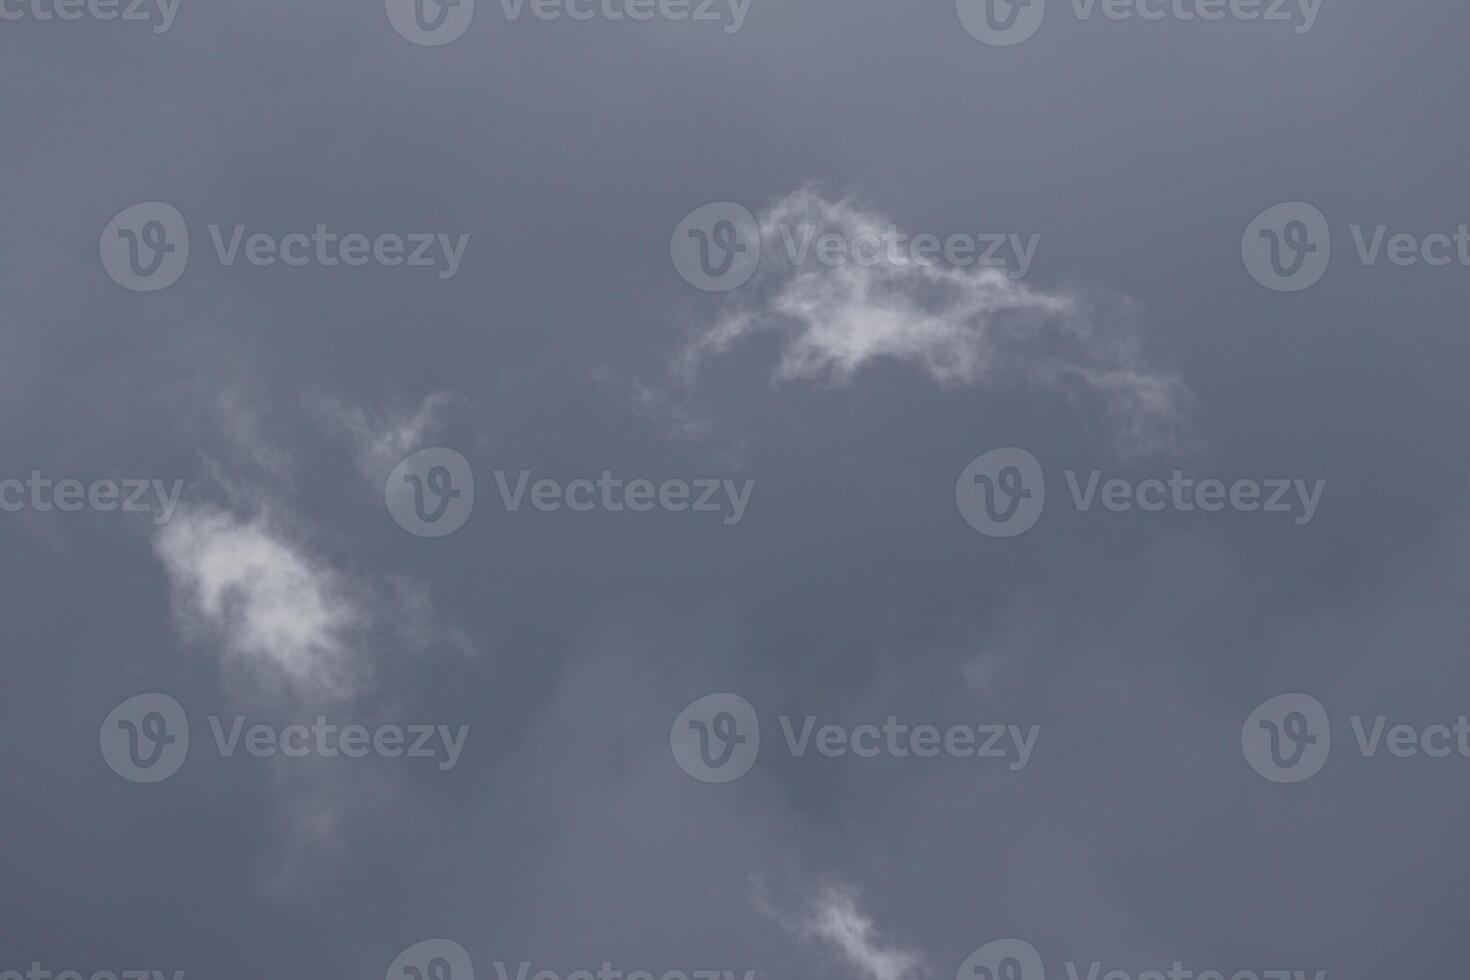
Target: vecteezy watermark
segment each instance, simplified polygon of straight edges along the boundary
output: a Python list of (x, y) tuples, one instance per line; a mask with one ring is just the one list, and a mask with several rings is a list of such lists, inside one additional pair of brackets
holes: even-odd
[[(250, 230), (246, 224), (208, 225), (208, 232), (216, 258), (222, 268), (232, 268), (241, 262), (263, 269), (280, 264), (289, 267), (401, 267), (434, 269), (441, 280), (453, 279), (461, 266), (470, 237), (468, 233), (453, 235), (437, 232), (380, 233), (373, 236), (358, 232), (337, 232), (320, 223), (312, 231), (296, 231), (282, 235)], [(153, 292), (172, 286), (184, 273), (190, 258), (190, 233), (183, 215), (171, 205), (157, 201), (135, 204), (116, 215), (104, 228), (99, 244), (102, 266), (116, 283), (135, 292)]]
[[(598, 966), (570, 970), (565, 973), (546, 968), (537, 969), (531, 960), (512, 963), (496, 959), (491, 963), (495, 980), (756, 980), (758, 973), (754, 970), (739, 971), (724, 969), (626, 969), (614, 966), (611, 961), (604, 961)], [(474, 969), (468, 953), (459, 943), (444, 938), (417, 942), (398, 956), (388, 970), (385, 980), (474, 980)]]
[(394, 467), (385, 483), (384, 491), (387, 508), (396, 523), (411, 534), (422, 537), (442, 537), (460, 529), (469, 518), (474, 506), (474, 477), (469, 463), (463, 455), (452, 449), (439, 447), (422, 450), (407, 457)]
[(151, 969), (135, 969), (86, 971), (73, 969), (54, 970), (43, 967), (40, 962), (33, 961), (27, 970), (13, 969), (0, 969), (0, 980), (183, 980), (186, 971), (180, 970), (171, 971)]
[[(756, 481), (718, 478), (627, 479), (605, 469), (597, 476), (562, 481), (546, 477), (534, 479), (531, 470), (512, 472), (499, 468), (492, 473), (499, 499), (507, 513), (519, 513), (526, 505), (540, 513), (572, 512), (645, 513), (652, 511), (719, 515), (726, 527), (740, 523), (751, 500)], [(475, 501), (475, 479), (469, 462), (454, 449), (435, 448), (418, 451), (396, 465), (383, 487), (388, 511), (400, 527), (420, 537), (441, 537), (461, 528), (468, 519)]]
[[(215, 714), (207, 716), (213, 743), (221, 759), (233, 759), (241, 751), (255, 759), (349, 758), (432, 759), (442, 773), (456, 767), (470, 731), (468, 725), (419, 724), (370, 726), (331, 720), (320, 714), (312, 722), (281, 725), (250, 723), (244, 715), (225, 717)], [(136, 783), (158, 783), (180, 771), (190, 751), (190, 728), (187, 715), (178, 701), (168, 695), (155, 693), (131, 697), (114, 708), (104, 720), (98, 736), (103, 758), (117, 775)]]
[(88, 482), (68, 478), (56, 480), (42, 476), (41, 471), (33, 470), (27, 479), (0, 478), (0, 512), (16, 513), (27, 509), (45, 513), (56, 511), (72, 513), (88, 509), (99, 512), (152, 513), (154, 525), (162, 525), (172, 517), (186, 482), (178, 479), (169, 484), (157, 479), (101, 479)]
[(642, 513), (654, 511), (719, 514), (724, 526), (734, 526), (742, 520), (756, 484), (755, 479), (745, 479), (742, 483), (726, 478), (665, 479), (659, 482), (643, 478), (626, 479), (614, 476), (611, 470), (603, 470), (597, 478), (585, 477), (563, 483), (555, 479), (541, 478), (532, 483), (530, 470), (520, 470), (513, 485), (504, 470), (496, 470), (493, 475), (505, 510), (515, 513), (528, 499), (533, 509), (543, 513), (553, 513), (564, 509), (578, 513), (601, 511), (612, 513), (627, 511)]
[[(1097, 505), (1112, 513), (1140, 512), (1216, 513), (1224, 511), (1290, 514), (1294, 525), (1305, 525), (1313, 520), (1326, 486), (1326, 480), (1309, 481), (1293, 478), (1239, 479), (1229, 482), (1211, 478), (1197, 480), (1176, 469), (1166, 478), (1149, 478), (1136, 481), (1121, 477), (1104, 480), (1102, 471), (1093, 469), (1083, 478), (1072, 468), (1064, 471), (1071, 501), (1077, 512), (1090, 512)], [(1027, 450), (1016, 448), (995, 449), (976, 458), (961, 473), (955, 485), (955, 501), (962, 518), (975, 530), (990, 537), (1011, 538), (1030, 530), (1039, 521), (1046, 504), (1046, 480), (1039, 460)]]
[[(1166, 967), (1152, 967), (1136, 972), (1118, 968), (1109, 969), (1103, 961), (1095, 960), (1082, 964), (1075, 960), (1067, 960), (1063, 964), (1067, 980), (1326, 980), (1327, 970), (1318, 970), (1311, 973), (1298, 969), (1196, 969), (1176, 960)], [(1045, 962), (1036, 947), (1024, 940), (1010, 938), (994, 940), (974, 950), (957, 971), (955, 980), (1046, 980)]]
[[(1026, 727), (1001, 724), (911, 724), (891, 715), (881, 722), (851, 726), (829, 723), (819, 725), (817, 715), (806, 715), (795, 721), (790, 714), (778, 717), (785, 748), (793, 758), (805, 758), (810, 751), (826, 759), (883, 757), (933, 759), (941, 756), (1003, 761), (1011, 772), (1024, 770), (1036, 748), (1040, 725)], [(677, 764), (692, 777), (706, 783), (728, 783), (747, 773), (755, 763), (761, 746), (761, 725), (753, 705), (739, 694), (722, 693), (703, 696), (679, 712), (670, 731), (670, 745)]]
[[(721, 25), (724, 33), (733, 34), (743, 28), (752, 0), (498, 0), (506, 21), (518, 21), (527, 13), (537, 20), (548, 22), (563, 20), (582, 22), (591, 20), (644, 22), (657, 19), (672, 22), (712, 23)], [(398, 35), (416, 44), (429, 47), (447, 44), (459, 38), (468, 30), (475, 12), (476, 0), (385, 0), (388, 19)]]
[(385, 5), (388, 19), (395, 31), (406, 40), (424, 47), (442, 46), (460, 38), (469, 28), (475, 12), (476, 0), (386, 0)]
[[(766, 235), (783, 249), (787, 261), (795, 269), (815, 264), (828, 267), (854, 266), (863, 268), (923, 264), (965, 268), (978, 267), (1002, 270), (1016, 280), (1028, 274), (1040, 243), (1040, 235), (1009, 232), (933, 234), (910, 234), (892, 225), (852, 235), (826, 230), (814, 223), (781, 223), (766, 231)], [(763, 246), (761, 226), (747, 207), (731, 202), (716, 202), (694, 210), (679, 223), (671, 237), (670, 250), (675, 270), (688, 283), (705, 292), (726, 292), (745, 284), (757, 270)]]
[(548, 969), (532, 970), (533, 964), (527, 960), (517, 963), (513, 971), (506, 963), (497, 960), (493, 964), (495, 980), (756, 980), (757, 970), (738, 971), (719, 969), (681, 969), (659, 970), (638, 969), (626, 970), (614, 967), (611, 962), (605, 961), (595, 968), (576, 969), (563, 973)]
[(385, 980), (474, 980), (474, 968), (468, 953), (460, 943), (446, 939), (430, 939), (413, 944), (398, 955), (390, 965), (385, 975)]
[(30, 20), (39, 22), (60, 21), (74, 22), (86, 19), (105, 22), (116, 21), (149, 24), (154, 34), (165, 34), (172, 28), (182, 0), (0, 0), (0, 21)]
[[(1332, 252), (1332, 233), (1327, 217), (1315, 206), (1302, 202), (1288, 202), (1267, 208), (1245, 228), (1241, 248), (1246, 269), (1259, 283), (1276, 292), (1297, 292), (1315, 285), (1327, 271)], [(1400, 269), (1422, 265), (1439, 269), (1453, 265), (1470, 269), (1470, 224), (1461, 223), (1452, 231), (1444, 230), (1421, 234), (1394, 230), (1389, 224), (1352, 223), (1348, 227), (1360, 266), (1370, 269), (1385, 262)]]
[[(1296, 693), (1272, 697), (1253, 710), (1242, 727), (1241, 747), (1248, 764), (1261, 776), (1276, 783), (1299, 783), (1314, 776), (1324, 767), (1332, 748), (1332, 726), (1327, 710), (1318, 699), (1308, 694)], [(1461, 715), (1452, 722), (1443, 721), (1422, 725), (1404, 723), (1390, 724), (1389, 716), (1353, 714), (1348, 719), (1356, 750), (1365, 759), (1389, 757), (1399, 760), (1416, 758), (1443, 759), (1454, 756), (1470, 760), (1470, 716)]]
[[(1320, 12), (1323, 0), (1069, 0), (1072, 14), (1080, 21), (1090, 21), (1099, 12), (1104, 19), (1116, 22), (1200, 21), (1212, 22), (1225, 21), (1290, 23), (1295, 34), (1303, 34), (1311, 30)], [(1045, 16), (1047, 0), (956, 0), (957, 13), (965, 29), (976, 39), (993, 46), (1011, 46), (1029, 39), (1039, 30)]]

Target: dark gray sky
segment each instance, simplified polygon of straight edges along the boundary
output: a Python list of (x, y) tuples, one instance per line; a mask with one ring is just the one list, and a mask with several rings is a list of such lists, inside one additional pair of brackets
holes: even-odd
[[(183, 971), (188, 978), (377, 977), (422, 939), (461, 943), (481, 980), (508, 970), (756, 971), (759, 979), (948, 980), (977, 946), (1012, 937), (1034, 944), (1053, 979), (1077, 970), (1324, 971), (1334, 980), (1463, 973), (1470, 757), (1363, 757), (1351, 719), (1424, 728), (1470, 715), (1467, 501), (1470, 262), (1394, 264), (1388, 239), (1455, 233), (1470, 223), (1467, 6), (1451, 0), (1323, 0), (1314, 23), (1079, 18), (1070, 0), (1049, 0), (1036, 35), (1009, 47), (973, 38), (952, 3), (752, 0), (742, 22), (712, 21), (544, 19), (479, 0), (461, 38), (437, 47), (406, 40), (380, 3), (179, 6), (172, 22), (36, 19), (54, 0), (1, 1), (0, 149), (0, 479), (187, 482), (169, 514), (20, 506), (0, 512), (6, 676), (0, 688), (0, 977), (8, 970)], [(419, 758), (221, 757), (208, 721), (469, 727), (454, 766)], [(1039, 732), (1024, 767), (988, 759), (793, 755), (779, 720), (1002, 726)], [(1065, 480), (1108, 478), (1326, 481), (1310, 522), (1279, 512), (1078, 509)], [(888, 226), (909, 234), (1036, 237), (1025, 277), (955, 263), (790, 261), (783, 235), (804, 227), (845, 239)], [(210, 226), (222, 234), (432, 234), (463, 250), (455, 267), (252, 264), (219, 260)], [(536, 480), (755, 481), (742, 512), (540, 509), (501, 502), (522, 471)], [(1241, 749), (1242, 724), (1267, 698), (1296, 691), (1319, 698), (1331, 720), (1331, 758), (1310, 780), (1281, 785), (1258, 775)], [(976, 533), (956, 505), (956, 478), (982, 453), (1011, 446), (1033, 453), (1045, 474), (1045, 511), (1034, 528), (1008, 539)], [(474, 512), (453, 534), (421, 538), (396, 524), (383, 490), (400, 459), (435, 446), (455, 449), (474, 471)], [(742, 204), (759, 224), (760, 262), (749, 282), (722, 294), (693, 289), (670, 260), (685, 216), (715, 201)], [(739, 693), (760, 717), (760, 752), (749, 772), (725, 784), (690, 778), (671, 749), (671, 727), (697, 698)], [(174, 697), (189, 718), (188, 761), (153, 785), (122, 779), (100, 749), (120, 703), (153, 692)], [(1330, 264), (1310, 288), (1278, 293), (1253, 279), (1254, 218), (1283, 201), (1319, 208), (1331, 234)], [(187, 222), (190, 254), (177, 283), (140, 293), (109, 276), (128, 253), (113, 218), (139, 202), (167, 202)], [(1355, 240), (1384, 225), (1383, 252), (1365, 263)]]

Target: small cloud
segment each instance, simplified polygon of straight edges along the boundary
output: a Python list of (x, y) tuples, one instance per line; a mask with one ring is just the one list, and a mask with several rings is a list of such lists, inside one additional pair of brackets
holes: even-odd
[(925, 958), (920, 953), (902, 949), (884, 941), (873, 921), (859, 910), (855, 892), (850, 888), (835, 886), (824, 887), (808, 900), (801, 911), (794, 913), (780, 911), (769, 896), (763, 879), (755, 879), (755, 900), (758, 907), (802, 939), (821, 944), (845, 966), (857, 972), (866, 980), (912, 980), (925, 972)]
[(884, 360), (916, 365), (937, 384), (995, 386), (1018, 381), (1097, 399), (1114, 426), (1120, 449), (1132, 451), (1171, 446), (1183, 415), (1188, 392), (1179, 378), (1149, 365), (1143, 355), (1133, 304), (1028, 286), (1000, 268), (976, 265), (959, 267), (879, 248), (873, 262), (824, 264), (811, 254), (800, 264), (790, 261), (790, 242), (836, 234), (850, 243), (865, 238), (880, 240), (895, 226), (884, 216), (850, 200), (832, 200), (813, 184), (781, 198), (758, 216), (763, 254), (758, 275), (728, 299), (729, 306), (712, 324), (695, 335), (676, 358), (676, 374), (691, 389), (704, 365), (760, 332), (779, 336), (779, 360), (772, 376), (777, 383), (808, 381), (838, 385), (850, 383), (863, 369)]
[(164, 564), (174, 588), (177, 614), (188, 629), (220, 636), (228, 654), (289, 682), (293, 687), (316, 691), (340, 691), (354, 687), (350, 635), (365, 626), (369, 616), (345, 578), (273, 529), (265, 517), (242, 518), (207, 504), (184, 507), (157, 534), (154, 549)]
[(923, 970), (923, 956), (887, 945), (879, 938), (874, 922), (858, 910), (854, 896), (845, 890), (826, 889), (815, 899), (813, 912), (803, 929), (807, 935), (832, 947), (854, 968), (871, 980), (905, 980)]

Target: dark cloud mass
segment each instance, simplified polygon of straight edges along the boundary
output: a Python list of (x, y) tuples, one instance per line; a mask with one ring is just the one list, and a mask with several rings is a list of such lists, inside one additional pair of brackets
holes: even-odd
[(1470, 301), (1466, 6), (1432, 1), (944, 0), (934, 4), (769, 0), (384, 0), (281, 5), (0, 0), (0, 587), (6, 672), (0, 698), (0, 980), (346, 978), (405, 980), (1227, 980), (1453, 977), (1464, 974), (1470, 748), (1467, 305)]

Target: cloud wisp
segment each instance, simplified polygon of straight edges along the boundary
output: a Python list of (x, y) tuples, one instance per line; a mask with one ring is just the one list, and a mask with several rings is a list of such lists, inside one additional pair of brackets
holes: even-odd
[(855, 891), (848, 887), (833, 885), (821, 888), (807, 898), (798, 911), (778, 909), (767, 892), (762, 878), (755, 881), (755, 903), (760, 909), (802, 940), (816, 944), (845, 968), (854, 972), (863, 980), (918, 980), (925, 975), (925, 957), (920, 953), (895, 946), (883, 938), (873, 920), (859, 909)]
[(285, 681), (293, 688), (319, 693), (344, 692), (354, 686), (350, 635), (365, 628), (371, 617), (344, 576), (295, 545), (263, 516), (245, 518), (207, 504), (183, 507), (155, 538), (155, 549), (174, 585), (176, 614), (191, 633), (218, 635), (226, 653)]
[(1111, 424), (1121, 451), (1139, 451), (1174, 446), (1185, 415), (1188, 391), (1178, 376), (1151, 366), (1143, 353), (1136, 306), (1129, 301), (1033, 287), (994, 266), (946, 264), (941, 260), (879, 247), (869, 261), (821, 262), (790, 247), (799, 238), (811, 243), (831, 234), (846, 242), (884, 241), (896, 226), (885, 216), (853, 200), (828, 198), (817, 185), (808, 185), (779, 199), (758, 215), (762, 256), (756, 277), (726, 298), (727, 305), (710, 324), (697, 330), (676, 357), (676, 375), (691, 389), (706, 364), (758, 334), (773, 333), (779, 337), (779, 358), (772, 375), (776, 383), (850, 384), (864, 369), (887, 360), (916, 366), (938, 385), (994, 387), (1020, 383), (1095, 402)]

